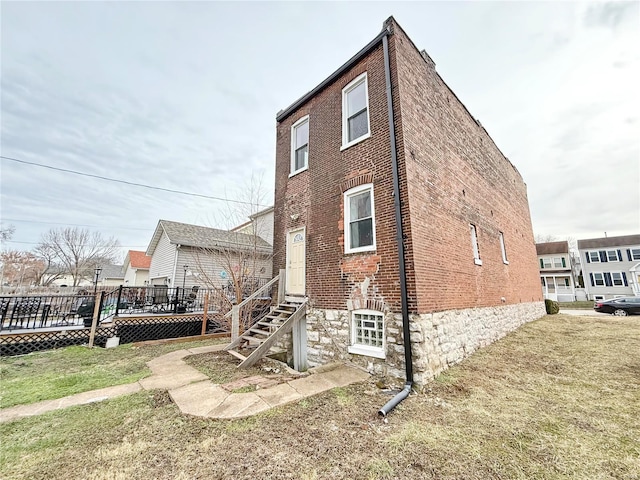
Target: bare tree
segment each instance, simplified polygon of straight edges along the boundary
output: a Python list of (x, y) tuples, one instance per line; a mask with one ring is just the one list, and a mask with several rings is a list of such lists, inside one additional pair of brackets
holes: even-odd
[[(273, 255), (273, 247), (263, 239), (270, 237), (269, 232), (261, 231), (266, 227), (250, 218), (267, 207), (261, 177), (252, 175), (240, 194), (236, 197), (244, 203), (227, 202), (224, 208), (217, 212), (216, 224), (234, 227), (224, 235), (225, 240), (214, 246), (204, 246), (194, 250), (195, 273), (198, 277), (198, 281), (214, 293), (218, 310), (222, 313), (228, 312), (232, 307), (254, 292), (271, 277), (271, 267)], [(254, 312), (254, 306), (248, 306), (245, 312), (248, 317)], [(251, 321), (249, 317), (243, 320), (244, 326)]]
[(31, 252), (12, 250), (0, 252), (0, 261), (2, 264), (2, 269), (3, 283), (7, 283), (12, 286), (32, 285), (37, 284), (45, 268), (44, 262)]
[(535, 243), (546, 243), (558, 241), (557, 237), (553, 235), (548, 235), (536, 234), (534, 237)]
[(0, 225), (0, 241), (6, 241), (10, 240), (15, 232), (15, 226), (11, 225), (9, 225), (6, 227)]
[(115, 238), (104, 239), (99, 232), (91, 232), (85, 229), (81, 229), (75, 228), (52, 229), (43, 235), (41, 241), (36, 250), (42, 254), (46, 254), (50, 260), (50, 264), (57, 264), (73, 278), (73, 287), (77, 286), (82, 278), (91, 278), (93, 269), (100, 264), (115, 262), (119, 255), (120, 244)]

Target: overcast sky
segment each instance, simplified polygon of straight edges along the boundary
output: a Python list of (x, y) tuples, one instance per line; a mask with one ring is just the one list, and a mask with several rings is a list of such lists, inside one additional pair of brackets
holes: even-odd
[[(273, 203), (276, 113), (317, 85), (379, 33), (386, 18), (392, 14), (419, 48), (427, 49), (439, 73), (520, 172), (526, 182), (535, 234), (582, 238), (640, 233), (640, 2), (605, 3), (509, 2), (280, 3), (48, 2), (1, 2), (1, 153), (7, 157), (100, 176), (229, 199), (245, 199), (250, 176), (262, 179), (265, 205)], [(226, 228), (228, 203), (84, 177), (1, 159), (1, 224), (17, 227), (12, 241), (2, 245), (6, 249), (31, 250), (47, 229), (79, 224), (118, 239), (125, 249), (146, 249), (159, 219)]]

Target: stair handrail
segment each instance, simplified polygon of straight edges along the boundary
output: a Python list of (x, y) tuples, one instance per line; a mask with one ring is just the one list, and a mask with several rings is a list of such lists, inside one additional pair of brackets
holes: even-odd
[(280, 275), (278, 274), (271, 280), (267, 283), (261, 287), (248, 297), (240, 303), (236, 305), (234, 305), (232, 309), (224, 315), (224, 318), (227, 318), (232, 315), (233, 309), (239, 309), (245, 305), (250, 301), (257, 298), (258, 294), (262, 293), (262, 292), (270, 287), (274, 284), (279, 280)]

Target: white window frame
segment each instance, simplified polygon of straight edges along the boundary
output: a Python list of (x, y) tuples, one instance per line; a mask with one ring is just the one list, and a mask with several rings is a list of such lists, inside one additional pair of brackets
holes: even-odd
[(469, 224), (470, 228), (471, 243), (473, 251), (475, 265), (482, 265), (482, 260), (480, 259), (478, 239), (477, 232), (477, 226), (474, 224)]
[[(383, 359), (385, 358), (386, 344), (385, 317), (383, 313), (378, 311), (363, 309), (358, 310), (353, 310), (350, 315), (350, 344), (348, 347), (348, 353), (368, 356)], [(381, 328), (382, 336), (382, 346), (375, 346), (360, 344), (356, 343), (356, 329), (357, 331), (356, 322), (357, 322), (356, 315), (374, 315), (379, 317), (382, 324)]]
[(594, 301), (603, 301), (605, 300), (605, 296), (603, 295), (594, 295)]
[[(608, 262), (618, 262), (619, 260), (617, 250), (607, 250), (606, 253)], [(613, 253), (615, 258), (615, 259), (612, 260), (610, 256), (610, 253)]]
[(499, 237), (502, 255), (503, 263), (507, 265), (509, 264), (507, 257), (505, 242), (504, 238), (504, 234), (503, 232), (499, 232)]
[[(340, 149), (342, 151), (360, 142), (365, 140), (371, 136), (370, 115), (370, 108), (368, 90), (368, 80), (367, 71), (357, 77), (342, 89), (342, 145)], [(365, 89), (366, 104), (367, 124), (367, 133), (357, 138), (350, 141), (348, 139), (347, 102), (347, 95), (362, 83), (364, 83)]]
[[(306, 115), (298, 120), (292, 125), (291, 130), (291, 152), (290, 167), (290, 171), (289, 178), (308, 169), (309, 158), (309, 137), (307, 140), (307, 161), (305, 166), (295, 171), (295, 155), (297, 146), (296, 145), (296, 129), (301, 126), (305, 123), (309, 124), (309, 115)], [(310, 129), (309, 134), (310, 136)]]
[[(606, 284), (603, 272), (593, 272), (594, 287), (602, 287), (606, 286)], [(596, 275), (600, 275), (602, 279), (602, 285), (599, 285), (597, 282)]]
[[(610, 272), (611, 278), (611, 282), (613, 287), (624, 287), (624, 282), (622, 274), (622, 272)], [(618, 275), (619, 277), (620, 284), (618, 286), (614, 278), (614, 275)]]
[(552, 259), (547, 257), (543, 257), (542, 259), (543, 263), (543, 269), (551, 269), (553, 265), (553, 263)]
[[(344, 235), (345, 253), (356, 253), (376, 250), (376, 232), (375, 209), (374, 192), (373, 183), (358, 186), (348, 190), (343, 195), (344, 217)], [(361, 247), (351, 248), (351, 232), (350, 225), (351, 221), (350, 217), (349, 198), (368, 190), (370, 191), (371, 205), (372, 233), (372, 245), (365, 246)]]
[[(562, 263), (562, 257), (553, 257), (553, 267), (556, 268), (563, 268)], [(558, 262), (555, 261), (558, 260)]]
[(635, 261), (640, 260), (640, 248), (631, 248), (630, 250), (632, 261)]
[[(590, 260), (591, 263), (600, 263), (600, 258), (599, 251), (589, 251), (588, 253)], [(595, 260), (592, 255), (593, 254), (597, 255), (596, 256)]]

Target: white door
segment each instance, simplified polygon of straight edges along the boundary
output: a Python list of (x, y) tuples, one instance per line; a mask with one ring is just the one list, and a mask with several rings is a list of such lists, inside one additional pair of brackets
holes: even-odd
[(289, 232), (287, 244), (287, 258), (286, 281), (286, 293), (292, 295), (304, 295), (305, 291), (305, 229), (303, 228)]

